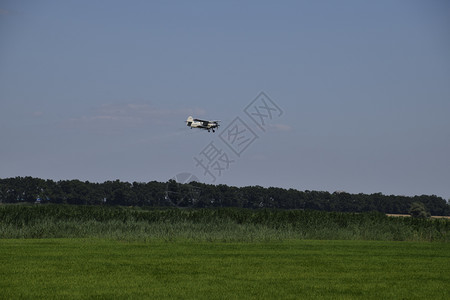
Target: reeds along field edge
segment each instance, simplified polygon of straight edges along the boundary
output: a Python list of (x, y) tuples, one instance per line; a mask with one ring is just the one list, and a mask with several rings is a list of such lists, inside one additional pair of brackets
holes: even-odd
[(0, 238), (82, 238), (93, 237), (132, 240), (163, 239), (167, 240), (180, 239), (208, 241), (259, 241), (293, 239), (318, 239), (412, 241), (449, 241), (450, 220), (442, 219), (424, 219), (389, 217), (380, 213), (344, 213), (297, 210), (283, 210), (265, 209), (257, 210), (233, 208), (205, 209), (147, 209), (127, 207), (54, 205), (1, 205), (0, 210)]

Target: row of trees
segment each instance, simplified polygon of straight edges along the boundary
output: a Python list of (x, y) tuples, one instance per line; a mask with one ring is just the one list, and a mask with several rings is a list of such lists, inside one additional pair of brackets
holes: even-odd
[(254, 208), (307, 209), (326, 211), (355, 212), (377, 211), (385, 213), (392, 213), (405, 214), (409, 213), (413, 203), (421, 203), (433, 215), (450, 215), (450, 206), (443, 198), (432, 195), (425, 195), (410, 197), (405, 196), (385, 195), (380, 193), (370, 194), (350, 194), (345, 192), (303, 191), (271, 187), (266, 189), (260, 186), (236, 187), (224, 185), (210, 185), (197, 182), (192, 182), (188, 184), (181, 184), (171, 180), (165, 183), (153, 181), (146, 183), (137, 182), (107, 181), (103, 183), (92, 183), (87, 181), (73, 180), (56, 181), (29, 177), (17, 177), (15, 178), (0, 179), (0, 203), (57, 203), (87, 205), (112, 205), (164, 207), (168, 206), (187, 207), (231, 207)]

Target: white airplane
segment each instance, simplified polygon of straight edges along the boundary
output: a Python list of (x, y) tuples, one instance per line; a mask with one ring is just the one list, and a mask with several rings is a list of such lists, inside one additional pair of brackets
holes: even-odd
[(217, 120), (215, 121), (211, 121), (205, 120), (195, 119), (191, 116), (190, 115), (186, 121), (187, 126), (191, 127), (191, 129), (194, 128), (199, 128), (203, 129), (208, 130), (209, 133), (211, 129), (214, 132), (219, 126), (219, 124), (217, 123), (221, 122)]

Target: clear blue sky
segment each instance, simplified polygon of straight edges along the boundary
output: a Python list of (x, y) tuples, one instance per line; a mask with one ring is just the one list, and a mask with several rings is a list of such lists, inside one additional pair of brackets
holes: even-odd
[[(31, 176), (54, 180), (77, 179), (99, 182), (118, 179), (125, 181), (166, 181), (179, 173), (190, 172), (206, 183), (212, 183), (195, 161), (211, 142), (234, 162), (216, 178), (215, 184), (273, 186), (303, 190), (339, 191), (404, 195), (434, 194), (450, 199), (450, 3), (446, 1), (76, 1), (0, 1), (0, 177)], [(238, 158), (218, 136), (238, 116), (258, 137)], [(245, 114), (244, 109), (261, 91), (265, 92), (284, 113), (269, 120), (264, 132)], [(222, 127), (215, 134), (186, 127), (184, 121), (189, 116), (222, 120)]]

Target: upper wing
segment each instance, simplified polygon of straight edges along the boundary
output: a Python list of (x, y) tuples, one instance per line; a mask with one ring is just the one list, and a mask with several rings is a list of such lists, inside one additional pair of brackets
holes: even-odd
[(220, 121), (218, 120), (213, 121), (207, 120), (197, 119), (193, 119), (193, 121), (202, 123), (201, 124), (201, 127), (206, 128), (218, 127), (219, 126), (218, 122)]
[(193, 119), (195, 120), (193, 121), (200, 122), (203, 124), (201, 125), (207, 127), (209, 125), (210, 121), (198, 119)]
[(194, 121), (205, 123), (203, 122), (210, 122), (210, 121), (198, 119), (194, 119)]

